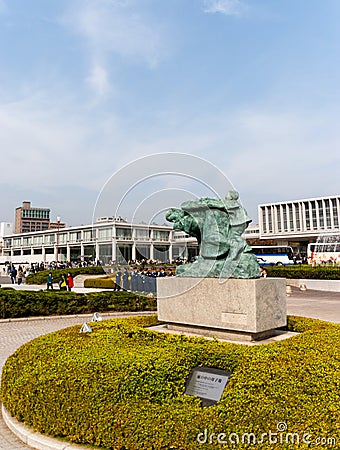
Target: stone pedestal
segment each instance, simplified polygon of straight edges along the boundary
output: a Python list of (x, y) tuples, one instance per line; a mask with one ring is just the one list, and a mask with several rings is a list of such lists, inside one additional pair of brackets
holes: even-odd
[(157, 297), (158, 319), (162, 322), (167, 323), (169, 329), (200, 334), (207, 336), (215, 336), (219, 338), (241, 340), (255, 340), (267, 338), (274, 335), (275, 329), (286, 325), (287, 316), (286, 311), (286, 286), (285, 279), (276, 278), (244, 279), (192, 278), (171, 278), (157, 278)]

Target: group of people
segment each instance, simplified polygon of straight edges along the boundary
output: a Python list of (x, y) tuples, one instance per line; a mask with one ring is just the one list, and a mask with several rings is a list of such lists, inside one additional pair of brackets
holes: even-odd
[(39, 263), (31, 263), (29, 269), (28, 268), (29, 273), (36, 273), (40, 271), (46, 270), (65, 269), (69, 269), (81, 267), (86, 267), (90, 266), (99, 265), (97, 260), (97, 264), (95, 261), (70, 261), (62, 262), (58, 261), (44, 262), (43, 261)]
[[(68, 272), (67, 277), (63, 274), (58, 284), (60, 290), (66, 290), (71, 291), (74, 286), (74, 281), (72, 275)], [(54, 289), (53, 284), (53, 276), (51, 272), (50, 272), (47, 277), (47, 290), (51, 289), (52, 290)]]
[(17, 283), (19, 285), (21, 284), (25, 275), (25, 273), (24, 268), (20, 265), (17, 270), (15, 266), (15, 265), (11, 263), (7, 266), (7, 273), (10, 277), (11, 279), (11, 283), (13, 284)]
[(156, 279), (160, 277), (175, 276), (174, 270), (170, 269), (166, 272), (164, 268), (156, 269), (145, 269), (141, 268), (139, 269), (135, 268), (131, 269), (125, 268), (124, 269), (118, 268), (115, 277), (115, 284), (114, 289), (115, 291), (124, 290), (124, 291), (141, 292), (155, 293), (157, 289), (156, 288)]

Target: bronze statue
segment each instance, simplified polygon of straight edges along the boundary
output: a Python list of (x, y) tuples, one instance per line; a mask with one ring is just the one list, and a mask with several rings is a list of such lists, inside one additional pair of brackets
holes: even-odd
[(210, 198), (204, 198), (184, 202), (180, 208), (171, 208), (167, 213), (166, 217), (168, 221), (174, 222), (174, 229), (184, 231), (197, 239), (199, 247), (199, 255), (195, 262), (177, 267), (176, 276), (191, 277), (251, 278), (260, 278), (260, 271), (256, 256), (252, 253), (252, 249), (241, 236), (251, 221), (246, 211), (238, 201), (239, 196), (236, 191), (228, 191), (225, 200)]

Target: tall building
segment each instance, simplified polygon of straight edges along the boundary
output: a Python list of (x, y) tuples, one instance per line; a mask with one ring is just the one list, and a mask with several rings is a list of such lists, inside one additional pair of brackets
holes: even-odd
[(15, 213), (15, 227), (14, 232), (15, 234), (32, 232), (39, 231), (43, 231), (49, 229), (50, 223), (50, 209), (46, 208), (31, 208), (31, 202), (24, 201), (21, 206), (16, 208)]

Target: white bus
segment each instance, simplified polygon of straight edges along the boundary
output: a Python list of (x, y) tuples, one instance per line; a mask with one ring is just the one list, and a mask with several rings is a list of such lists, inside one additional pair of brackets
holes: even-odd
[(252, 252), (256, 255), (259, 265), (261, 266), (278, 265), (276, 266), (290, 265), (301, 262), (299, 258), (295, 257), (293, 249), (291, 246), (252, 246)]
[(325, 242), (323, 243), (312, 243), (308, 244), (307, 251), (308, 263), (313, 265), (324, 264), (340, 264), (340, 242)]

